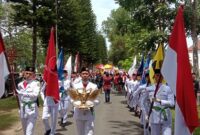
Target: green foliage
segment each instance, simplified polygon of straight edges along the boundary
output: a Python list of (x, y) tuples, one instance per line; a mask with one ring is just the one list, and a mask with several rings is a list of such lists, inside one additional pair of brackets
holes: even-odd
[(0, 106), (1, 110), (7, 111), (11, 111), (10, 110), (18, 108), (17, 103), (16, 97), (13, 96), (8, 98), (2, 99), (0, 99)]
[(3, 130), (9, 128), (11, 125), (12, 127), (12, 124), (18, 120), (18, 117), (16, 116), (12, 116), (14, 115), (8, 113), (6, 114), (0, 114), (0, 120), (1, 118), (0, 125), (0, 130)]

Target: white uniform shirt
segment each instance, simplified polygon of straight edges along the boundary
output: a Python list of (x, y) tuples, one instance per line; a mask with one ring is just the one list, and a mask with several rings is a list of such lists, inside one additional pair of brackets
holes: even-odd
[(22, 81), (22, 82), (18, 84), (18, 88), (20, 89), (17, 90), (20, 104), (20, 117), (22, 118), (26, 118), (30, 116), (33, 117), (37, 117), (38, 115), (38, 109), (36, 101), (39, 94), (40, 88), (40, 84), (39, 82), (35, 80), (30, 80), (32, 81), (27, 82), (27, 86), (25, 88), (24, 83), (24, 81)]
[[(86, 110), (80, 109), (75, 107), (74, 114), (74, 118), (77, 120), (94, 120), (94, 114), (92, 113), (95, 113), (90, 110)], [(86, 87), (86, 91), (91, 89), (94, 90), (98, 90), (97, 85), (91, 82), (88, 82), (87, 86)], [(82, 81), (80, 81), (80, 82), (73, 85), (73, 88), (76, 89), (83, 89), (84, 87)], [(95, 100), (93, 101), (94, 105), (95, 105), (99, 104), (99, 100)]]
[[(156, 95), (156, 98), (161, 99), (161, 104), (157, 102), (154, 102), (154, 107), (160, 108), (165, 110), (163, 112), (155, 109), (152, 109), (152, 112), (150, 118), (151, 123), (170, 123), (172, 122), (172, 118), (171, 114), (170, 109), (169, 107), (173, 107), (174, 105), (174, 96), (173, 92), (170, 88), (170, 87), (164, 84), (160, 84), (160, 87)], [(148, 90), (152, 91), (149, 96), (150, 96), (150, 99), (153, 98), (153, 95), (156, 88), (156, 85), (151, 85), (153, 86), (147, 87), (147, 91)]]

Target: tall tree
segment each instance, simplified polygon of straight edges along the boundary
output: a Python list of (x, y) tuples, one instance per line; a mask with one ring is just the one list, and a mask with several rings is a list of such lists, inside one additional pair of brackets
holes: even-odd
[(53, 23), (51, 22), (55, 22), (55, 17), (54, 1), (52, 0), (43, 1), (33, 0), (29, 0), (17, 1), (13, 0), (13, 2), (17, 2), (19, 4), (13, 4), (13, 6), (12, 6), (15, 11), (15, 14), (13, 14), (14, 24), (16, 26), (27, 27), (32, 29), (32, 65), (35, 66), (37, 57), (37, 36), (38, 28), (44, 26), (44, 24), (49, 24), (52, 26)]

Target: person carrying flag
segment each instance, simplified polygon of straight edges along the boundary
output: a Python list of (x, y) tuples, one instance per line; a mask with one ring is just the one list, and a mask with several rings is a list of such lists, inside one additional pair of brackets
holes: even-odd
[[(150, 91), (149, 95), (150, 99), (153, 103), (152, 109), (152, 112), (151, 112), (149, 121), (151, 126), (151, 134), (154, 135), (161, 135), (159, 134), (166, 135), (171, 135), (172, 133), (172, 115), (170, 109), (170, 107), (174, 107), (174, 97), (173, 92), (170, 88), (170, 87), (165, 84), (162, 84), (163, 77), (160, 71), (160, 69), (154, 69), (154, 73), (155, 84), (152, 85), (152, 86), (145, 88), (149, 91)], [(156, 89), (158, 89), (157, 93), (155, 94)], [(158, 88), (156, 88), (157, 86)]]
[(17, 91), (19, 99), (20, 105), (20, 116), (22, 124), (22, 127), (25, 135), (33, 135), (33, 131), (34, 131), (35, 124), (38, 114), (37, 98), (39, 94), (40, 88), (40, 82), (36, 81), (34, 78), (35, 68), (33, 67), (26, 67), (25, 72), (25, 76), (24, 74), (25, 79), (26, 80), (24, 80), (18, 84), (18, 88)]
[(69, 107), (70, 98), (67, 92), (70, 87), (70, 81), (71, 80), (67, 79), (67, 72), (68, 74), (67, 70), (64, 70), (63, 75), (63, 80), (59, 80), (59, 85), (60, 95), (59, 110), (58, 108), (61, 117), (61, 121), (60, 126), (65, 127), (67, 122), (67, 114)]

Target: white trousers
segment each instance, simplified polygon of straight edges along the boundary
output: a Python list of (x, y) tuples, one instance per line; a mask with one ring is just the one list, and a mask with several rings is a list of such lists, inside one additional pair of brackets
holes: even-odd
[(67, 113), (69, 109), (69, 101), (67, 100), (68, 101), (64, 100), (60, 100), (59, 105), (59, 110), (58, 108), (61, 118), (64, 120), (61, 122), (66, 123), (67, 121), (67, 116), (68, 114)]
[[(54, 105), (56, 106), (44, 106), (43, 108), (43, 112), (42, 117), (45, 128), (45, 132), (46, 131), (51, 129), (51, 131), (50, 135), (55, 135), (57, 120), (58, 108), (58, 104)], [(51, 126), (50, 128), (49, 120), (49, 116), (51, 119)]]
[(158, 123), (160, 124), (151, 123), (151, 135), (171, 135), (172, 133), (171, 125), (167, 124), (162, 124)]
[(24, 135), (33, 135), (35, 124), (36, 121), (36, 117), (29, 117), (27, 118), (21, 118), (22, 126), (24, 133)]
[(76, 120), (76, 123), (78, 135), (94, 135), (94, 121), (92, 120)]

